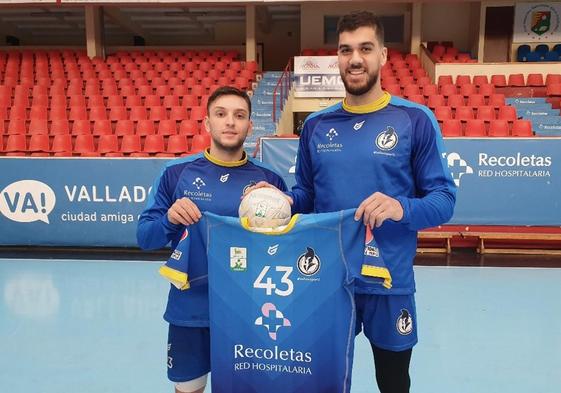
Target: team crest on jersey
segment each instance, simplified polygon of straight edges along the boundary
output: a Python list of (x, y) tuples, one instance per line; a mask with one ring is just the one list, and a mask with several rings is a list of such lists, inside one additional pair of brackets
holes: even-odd
[(242, 195), (246, 193), (247, 189), (251, 187), (256, 185), (256, 182), (254, 181), (250, 181), (250, 183), (248, 184), (243, 188)]
[(273, 255), (275, 255), (278, 250), (279, 244), (274, 244), (276, 245), (269, 246), (268, 249), (267, 253), (272, 256)]
[(197, 177), (193, 182), (192, 184), (199, 190), (204, 186), (206, 186), (206, 184), (201, 177)]
[(277, 340), (277, 334), (278, 330), (282, 327), (291, 327), (291, 321), (285, 317), (281, 311), (277, 309), (273, 303), (264, 303), (261, 309), (262, 315), (255, 320), (255, 326), (263, 326), (267, 329), (269, 337), (273, 340)]
[(396, 322), (396, 327), (399, 334), (404, 335), (408, 335), (412, 332), (413, 328), (413, 321), (411, 316), (408, 310), (406, 309), (401, 309), (401, 313)]
[(329, 139), (331, 141), (338, 135), (337, 131), (333, 128), (331, 128), (326, 134), (326, 135)]
[(230, 247), (230, 267), (232, 271), (242, 272), (247, 270), (247, 249), (244, 247)]
[(222, 175), (220, 178), (220, 182), (225, 183), (227, 181), (228, 181), (229, 176), (230, 174), (229, 173)]
[(297, 265), (298, 269), (302, 274), (306, 276), (310, 276), (316, 274), (320, 269), (321, 261), (320, 263), (320, 258), (316, 255), (315, 251), (311, 247), (307, 247), (307, 250), (305, 254), (300, 255), (297, 261)]
[(392, 150), (396, 146), (398, 142), (398, 135), (394, 128), (390, 126), (386, 126), (388, 127), (378, 135), (375, 142), (377, 147), (381, 150), (386, 151)]
[(365, 120), (363, 120), (363, 121), (355, 123), (355, 125), (353, 127), (354, 130), (357, 131), (361, 129), (365, 122)]

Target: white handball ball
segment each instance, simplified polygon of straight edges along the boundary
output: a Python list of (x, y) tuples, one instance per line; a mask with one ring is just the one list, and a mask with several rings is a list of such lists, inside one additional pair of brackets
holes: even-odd
[(272, 228), (288, 224), (291, 218), (291, 207), (285, 195), (277, 189), (268, 187), (262, 187), (254, 190), (247, 194), (242, 200), (239, 207), (239, 217), (248, 217), (250, 227), (267, 228)]

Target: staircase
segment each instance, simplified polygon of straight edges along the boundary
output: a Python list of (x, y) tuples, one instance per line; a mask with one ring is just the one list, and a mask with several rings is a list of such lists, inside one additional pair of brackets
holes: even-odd
[(514, 98), (507, 98), (506, 103), (516, 108), (517, 114), (518, 117), (532, 122), (532, 128), (537, 136), (561, 136), (561, 118), (559, 109), (554, 109), (550, 103), (546, 101), (546, 97), (518, 97)]

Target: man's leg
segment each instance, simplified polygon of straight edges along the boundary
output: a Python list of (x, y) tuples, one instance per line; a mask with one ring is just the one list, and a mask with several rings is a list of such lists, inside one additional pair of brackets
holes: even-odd
[(167, 360), (168, 378), (175, 383), (175, 393), (202, 393), (205, 388), (207, 380), (207, 376), (210, 371), (210, 343), (209, 328), (201, 327), (186, 327), (171, 325), (170, 323), (168, 337), (168, 356)]
[(381, 393), (409, 393), (410, 383), (409, 368), (412, 351), (412, 349), (398, 352), (385, 350), (372, 345), (376, 372), (376, 378), (379, 389)]
[(410, 385), (409, 366), (413, 347), (417, 341), (417, 326), (415, 301), (413, 295), (377, 295), (359, 294), (355, 296), (357, 307), (357, 333), (360, 332), (360, 323), (371, 344), (373, 352), (376, 371), (376, 379), (381, 393), (408, 393)]

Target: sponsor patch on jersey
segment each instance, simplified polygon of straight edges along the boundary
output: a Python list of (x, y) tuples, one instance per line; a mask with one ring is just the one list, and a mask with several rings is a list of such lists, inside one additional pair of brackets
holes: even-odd
[(247, 249), (244, 247), (230, 247), (230, 267), (232, 271), (237, 271), (239, 272), (247, 270)]
[(315, 251), (311, 247), (307, 247), (306, 253), (300, 255), (297, 261), (297, 266), (300, 273), (306, 276), (311, 276), (317, 273), (320, 269), (321, 262), (319, 256), (316, 255)]
[(398, 143), (398, 135), (394, 128), (388, 125), (385, 130), (379, 133), (375, 141), (377, 148), (383, 151), (388, 151), (393, 149)]
[(278, 250), (279, 244), (274, 244), (276, 245), (269, 246), (268, 249), (267, 253), (272, 256), (273, 255), (275, 255)]
[(401, 313), (396, 322), (396, 326), (397, 330), (400, 335), (408, 335), (412, 332), (413, 328), (413, 321), (411, 316), (408, 310), (406, 309), (401, 309)]
[(171, 258), (176, 260), (180, 260), (181, 256), (182, 256), (182, 252), (176, 249), (177, 250), (174, 250), (171, 256)]
[(364, 251), (364, 255), (372, 257), (379, 257), (379, 250), (377, 247), (366, 245)]

